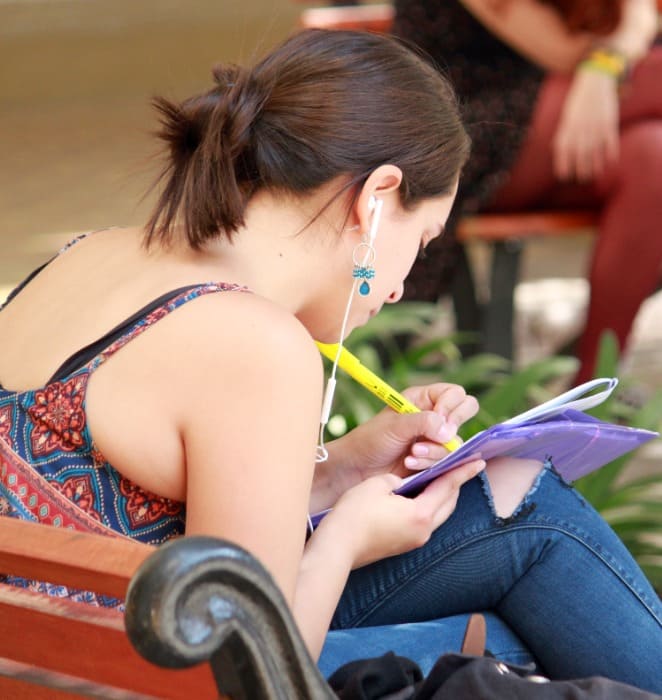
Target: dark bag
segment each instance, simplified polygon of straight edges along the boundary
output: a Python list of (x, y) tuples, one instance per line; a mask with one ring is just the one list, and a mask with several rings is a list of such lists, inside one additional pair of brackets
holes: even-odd
[(505, 663), (485, 654), (485, 619), (480, 615), (471, 615), (460, 654), (449, 653), (440, 656), (427, 677), (423, 678), (420, 668), (410, 659), (397, 656), (391, 652), (378, 658), (354, 661), (341, 667), (328, 680), (336, 695), (343, 700), (659, 700), (662, 696), (602, 677), (557, 681), (552, 681), (535, 673), (531, 667)]

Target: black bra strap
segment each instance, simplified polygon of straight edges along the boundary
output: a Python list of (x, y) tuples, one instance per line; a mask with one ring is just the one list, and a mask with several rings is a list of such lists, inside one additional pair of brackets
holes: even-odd
[(59, 381), (65, 378), (82, 367), (95, 357), (128, 331), (139, 320), (180, 294), (201, 286), (199, 285), (188, 285), (162, 295), (145, 306), (109, 331), (100, 338), (77, 351), (63, 362), (47, 383)]

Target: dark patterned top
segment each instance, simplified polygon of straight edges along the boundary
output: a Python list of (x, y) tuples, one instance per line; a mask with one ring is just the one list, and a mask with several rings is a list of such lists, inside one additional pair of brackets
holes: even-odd
[[(475, 212), (487, 206), (495, 192), (504, 182), (524, 137), (544, 74), (541, 69), (516, 53), (494, 36), (457, 0), (395, 0), (395, 34), (422, 49), (451, 81), (459, 97), (464, 121), (472, 141), (472, 153), (462, 175), (454, 214)], [(434, 300), (445, 290), (442, 278), (446, 278), (455, 258), (452, 221), (444, 237), (430, 246), (425, 260), (417, 262), (409, 281), (410, 298)]]
[[(104, 457), (94, 443), (86, 419), (86, 390), (90, 376), (100, 365), (129, 342), (180, 306), (203, 295), (223, 291), (245, 291), (244, 287), (232, 284), (206, 283), (175, 291), (156, 300), (105, 336), (114, 338), (87, 359), (82, 351), (73, 355), (43, 387), (27, 391), (10, 391), (0, 386), (0, 514), (88, 532), (127, 537), (150, 544), (159, 544), (184, 532), (185, 504), (150, 493), (124, 477)], [(54, 594), (74, 596), (64, 588), (16, 579), (12, 582)], [(91, 603), (108, 604), (89, 593), (78, 592), (77, 596)]]

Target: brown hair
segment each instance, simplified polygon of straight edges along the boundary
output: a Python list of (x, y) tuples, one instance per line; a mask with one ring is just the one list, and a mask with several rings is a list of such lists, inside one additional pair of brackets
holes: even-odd
[(208, 239), (223, 235), (229, 238), (243, 225), (246, 206), (252, 195), (264, 188), (298, 195), (308, 193), (340, 175), (349, 176), (349, 188), (361, 184), (378, 165), (388, 163), (401, 167), (404, 176), (400, 189), (403, 206), (412, 206), (424, 198), (450, 193), (469, 152), (469, 140), (463, 128), (452, 87), (435, 69), (395, 39), (370, 33), (313, 29), (293, 35), (251, 69), (218, 66), (213, 72), (216, 84), (210, 91), (177, 104), (159, 97), (153, 101), (162, 122), (158, 135), (168, 146), (169, 157), (157, 182), (163, 182), (163, 189), (146, 228), (146, 243), (170, 241), (175, 223), (182, 224), (189, 246), (197, 249)]

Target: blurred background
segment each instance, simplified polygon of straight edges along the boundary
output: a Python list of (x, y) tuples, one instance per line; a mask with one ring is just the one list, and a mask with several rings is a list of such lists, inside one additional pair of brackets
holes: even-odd
[[(150, 134), (155, 124), (148, 102), (155, 93), (179, 98), (210, 86), (210, 67), (218, 61), (245, 62), (261, 54), (294, 29), (302, 6), (288, 0), (31, 0), (0, 0), (0, 246), (0, 297), (76, 232), (107, 226), (142, 223), (154, 199), (144, 196), (156, 172), (155, 143)], [(579, 237), (533, 240), (526, 245), (521, 283), (517, 290), (516, 360), (522, 365), (557, 350), (581, 328), (588, 292), (584, 274), (591, 239)], [(626, 371), (662, 387), (662, 323), (662, 299), (659, 293), (643, 306), (625, 364)], [(478, 271), (487, 268), (485, 252), (476, 244), (471, 252)]]
[(244, 62), (264, 51), (292, 31), (300, 8), (285, 0), (65, 0), (0, 0), (0, 246), (0, 287), (12, 286), (76, 231), (143, 222), (153, 199), (141, 200), (155, 175), (153, 121), (148, 102), (155, 93), (180, 98), (211, 86), (211, 65), (221, 61)]

